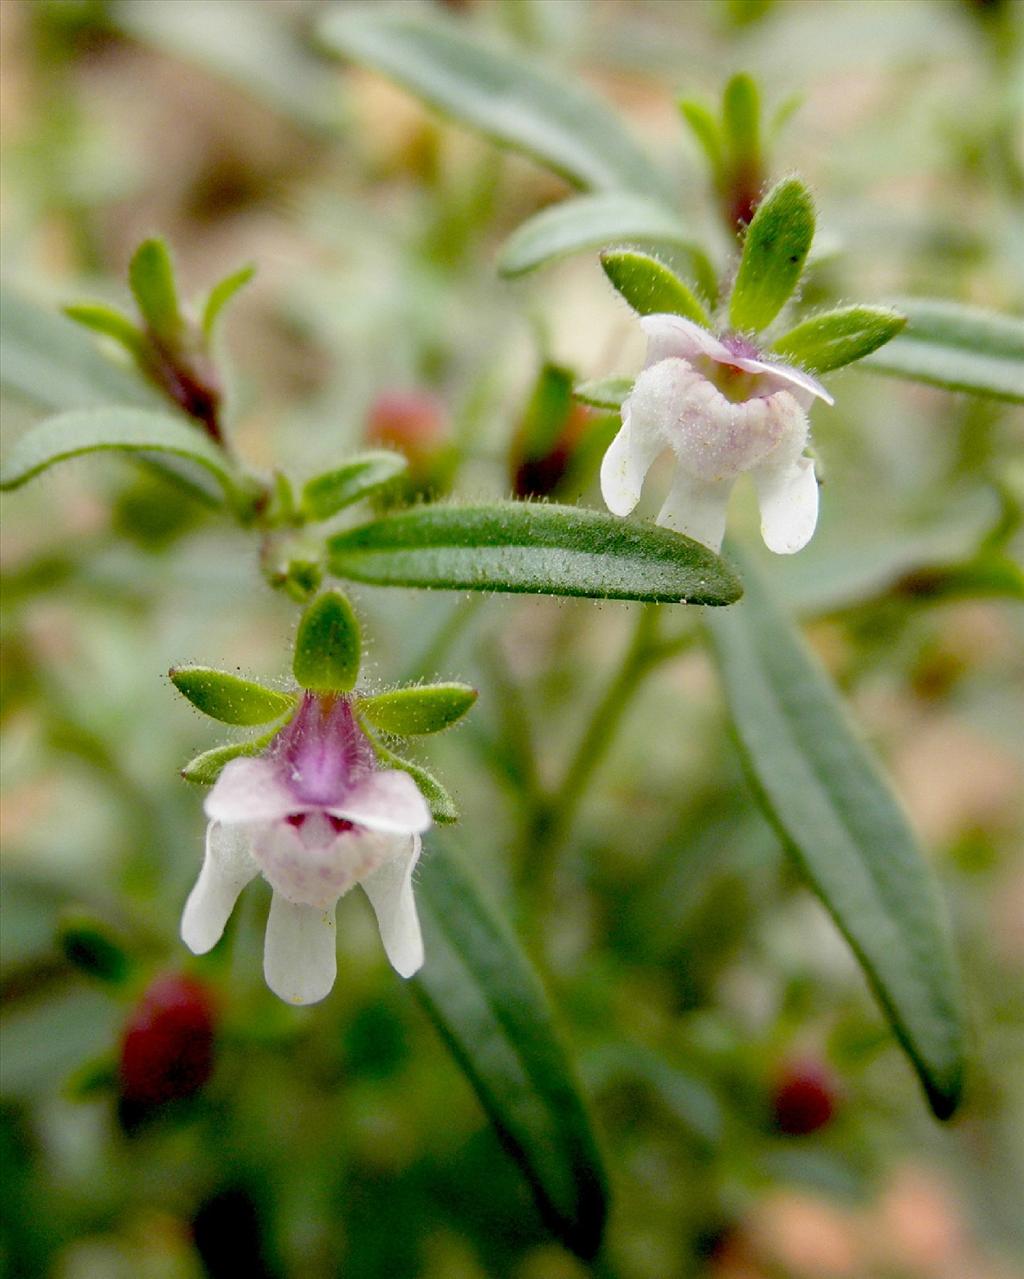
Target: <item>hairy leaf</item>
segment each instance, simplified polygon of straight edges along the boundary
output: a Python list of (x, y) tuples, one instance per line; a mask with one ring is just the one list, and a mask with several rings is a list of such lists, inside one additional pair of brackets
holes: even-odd
[(677, 533), (654, 525), (581, 508), (525, 503), (503, 503), (476, 507), (436, 505), (405, 512), (342, 532), (327, 541), (330, 570), (340, 576), (382, 585), (549, 594), (699, 604), (729, 604), (739, 597), (742, 588), (732, 572), (711, 550)]

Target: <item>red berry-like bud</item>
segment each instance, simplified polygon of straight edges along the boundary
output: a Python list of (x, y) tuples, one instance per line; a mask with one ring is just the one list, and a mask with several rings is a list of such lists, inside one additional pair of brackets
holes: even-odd
[(380, 393), (370, 408), (366, 432), (367, 441), (374, 445), (394, 448), (405, 454), (414, 466), (426, 462), (443, 442), (445, 433), (445, 416), (443, 408), (435, 396), (424, 390), (393, 390)]
[(122, 1101), (137, 1105), (152, 1106), (192, 1095), (208, 1080), (213, 1068), (216, 1012), (210, 991), (195, 979), (177, 973), (156, 978), (149, 986), (126, 1024), (122, 1042), (119, 1073)]
[(803, 1061), (786, 1066), (778, 1078), (773, 1099), (774, 1124), (777, 1130), (787, 1135), (796, 1136), (808, 1135), (826, 1126), (833, 1117), (838, 1099), (838, 1089), (828, 1071), (820, 1063)]

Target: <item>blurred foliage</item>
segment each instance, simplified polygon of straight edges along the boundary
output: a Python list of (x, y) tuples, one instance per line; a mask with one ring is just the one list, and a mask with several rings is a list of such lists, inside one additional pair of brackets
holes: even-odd
[[(421, 753), (449, 781), (463, 817), (450, 836), (540, 966), (598, 1118), (614, 1195), (607, 1247), (592, 1272), (608, 1279), (821, 1279), (1008, 1279), (1021, 1273), (1024, 1096), (1022, 618), (1005, 585), (1020, 554), (1022, 420), (1014, 406), (851, 371), (832, 380), (837, 409), (815, 415), (815, 448), (826, 480), (819, 534), (799, 558), (758, 564), (794, 610), (891, 768), (949, 902), (974, 1014), (975, 1063), (963, 1119), (938, 1130), (841, 940), (803, 888), (749, 797), (706, 658), (674, 617), (665, 628), (680, 654), (652, 675), (637, 669), (617, 730), (552, 833), (548, 797), (620, 664), (637, 606), (358, 589), (370, 692), (404, 679), (465, 679), (481, 691), (474, 718)], [(340, 981), (324, 1005), (291, 1010), (263, 988), (259, 956), (268, 893), (254, 885), (216, 952), (195, 960), (177, 942), (177, 918), (201, 855), (201, 803), (177, 770), (216, 741), (165, 678), (170, 666), (199, 661), (274, 682), (286, 665), (295, 606), (257, 582), (250, 545), (152, 470), (113, 461), (79, 461), (5, 501), (2, 730), (5, 816), (1, 1273), (66, 1279), (222, 1275), (575, 1279), (591, 1271), (552, 1242), (523, 1181), (414, 995), (386, 970), (369, 912), (347, 898), (339, 911)], [(365, 443), (409, 452), (413, 489), (491, 499), (514, 491), (590, 500), (609, 418), (565, 410), (558, 382), (636, 369), (640, 340), (593, 254), (570, 257), (524, 282), (499, 282), (494, 258), (512, 229), (567, 193), (563, 181), (446, 123), (374, 75), (330, 61), (316, 38), (316, 0), (6, 0), (1, 6), (5, 273), (16, 288), (53, 308), (87, 295), (120, 305), (131, 250), (155, 230), (173, 244), (184, 281), (197, 287), (250, 260), (261, 269), (225, 321), (226, 401), (239, 448), (255, 465), (314, 475)], [(719, 237), (700, 148), (681, 126), (674, 98), (718, 101), (730, 75), (749, 71), (769, 104), (804, 101), (770, 146), (776, 173), (798, 168), (815, 186), (821, 231), (805, 303), (931, 295), (1020, 314), (1024, 293), (1024, 154), (1020, 153), (1021, 7), (1012, 3), (771, 0), (663, 4), (653, 0), (412, 0), (406, 5), (502, 38), (612, 99), (649, 152), (663, 158), (687, 223)], [(218, 992), (215, 1056), (209, 1082), (134, 1121), (118, 1103), (117, 1065), (132, 1012), (160, 974), (185, 974)], [(796, 1063), (835, 1090), (829, 1123), (779, 1122), (780, 1092)], [(21, 388), (4, 396), (9, 439), (39, 415)], [(430, 420), (409, 426), (409, 396)]]

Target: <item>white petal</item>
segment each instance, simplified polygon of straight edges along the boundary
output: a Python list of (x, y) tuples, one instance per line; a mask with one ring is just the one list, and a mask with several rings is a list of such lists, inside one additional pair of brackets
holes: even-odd
[(727, 347), (710, 332), (694, 322), (676, 315), (666, 314), (653, 314), (641, 318), (640, 325), (649, 340), (645, 369), (667, 358), (680, 358), (691, 361), (700, 356), (704, 356), (724, 362), (735, 362)]
[(331, 806), (328, 810), (333, 816), (346, 819), (374, 831), (408, 834), (425, 830), (432, 824), (428, 805), (411, 777), (401, 770), (383, 770), (371, 773), (346, 795), (340, 804)]
[(295, 799), (281, 774), (279, 766), (268, 756), (252, 758), (236, 758), (225, 766), (205, 802), (205, 813), (211, 820), (228, 823), (257, 822), (277, 820), (303, 808)]
[(249, 832), (238, 828), (210, 822), (207, 829), (205, 857), (199, 877), (189, 896), (183, 913), (180, 930), (183, 941), (196, 954), (206, 953), (217, 943), (242, 889), (259, 871), (249, 849)]
[(717, 552), (721, 546), (725, 531), (726, 515), (733, 480), (706, 481), (693, 476), (681, 465), (677, 465), (670, 489), (658, 518), (658, 523), (688, 536)]
[(267, 984), (281, 999), (294, 1004), (311, 1004), (323, 999), (333, 987), (337, 968), (334, 905), (326, 910), (292, 903), (275, 891), (273, 895), (266, 929), (264, 955), (264, 973)]
[(376, 915), (382, 942), (389, 961), (401, 977), (408, 978), (420, 969), (424, 960), (423, 942), (412, 887), (412, 876), (421, 851), (421, 841), (418, 835), (412, 837), (404, 849), (388, 860), (362, 882)]
[(813, 535), (818, 515), (818, 490), (812, 458), (801, 457), (785, 466), (761, 467), (754, 471), (761, 512), (761, 528), (763, 539), (770, 550), (779, 554), (792, 554), (803, 548)]
[(785, 389), (791, 393), (804, 410), (808, 410), (815, 398), (819, 398), (829, 405), (834, 405), (834, 399), (821, 383), (810, 375), (794, 367), (782, 364), (776, 364), (760, 359), (736, 356), (730, 356), (729, 361), (745, 371), (763, 376), (768, 380), (770, 391)]
[(628, 400), (623, 408), (623, 424), (605, 454), (602, 462), (600, 476), (602, 495), (610, 511), (617, 516), (626, 516), (633, 510), (640, 498), (646, 474), (655, 457), (664, 447), (664, 442), (655, 435), (640, 435), (633, 430)]

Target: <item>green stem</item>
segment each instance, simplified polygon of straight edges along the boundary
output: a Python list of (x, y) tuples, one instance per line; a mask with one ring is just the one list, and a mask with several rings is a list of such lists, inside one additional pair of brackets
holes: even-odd
[(645, 605), (641, 611), (631, 640), (619, 668), (592, 711), (560, 783), (549, 796), (539, 799), (526, 831), (520, 865), (520, 887), (527, 909), (536, 925), (544, 915), (552, 894), (558, 855), (570, 833), (589, 784), (606, 755), (634, 694), (648, 673), (665, 660), (685, 650), (693, 641), (695, 633), (691, 631), (664, 641), (658, 641), (659, 605)]

